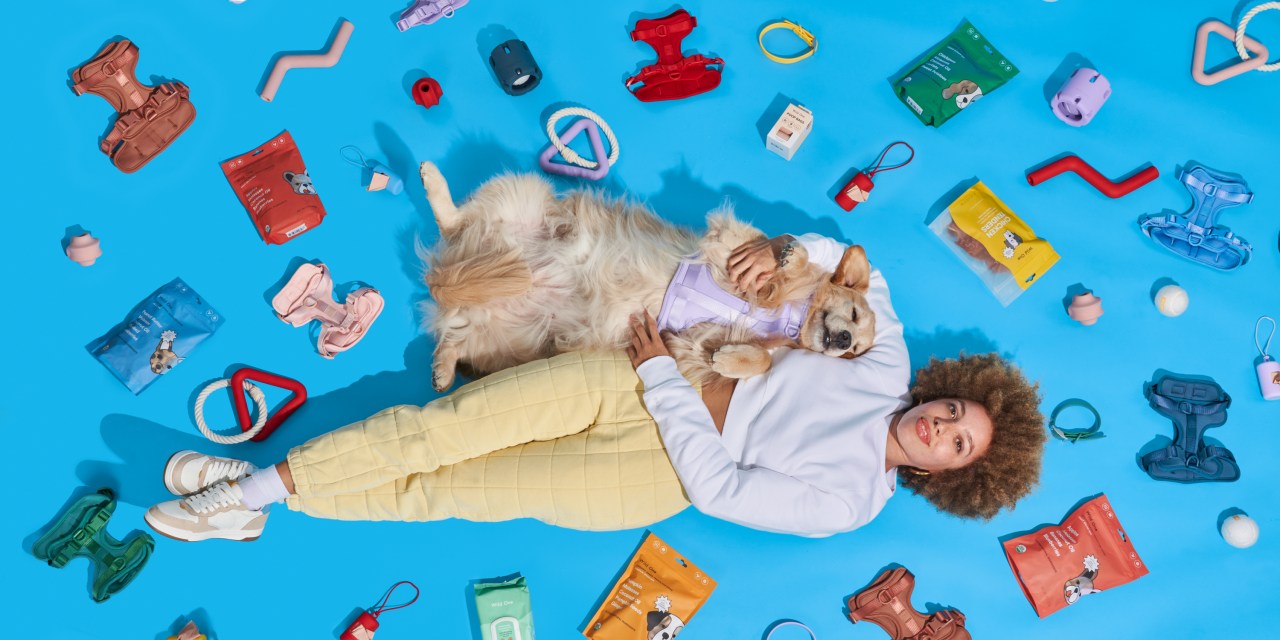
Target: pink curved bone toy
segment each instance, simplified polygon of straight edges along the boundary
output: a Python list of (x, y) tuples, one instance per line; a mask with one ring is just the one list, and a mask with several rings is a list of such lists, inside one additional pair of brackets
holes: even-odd
[(1119, 181), (1109, 180), (1086, 162), (1077, 156), (1070, 155), (1044, 165), (1027, 174), (1027, 180), (1030, 185), (1035, 186), (1047, 180), (1069, 171), (1077, 173), (1087, 182), (1108, 197), (1119, 198), (1126, 195), (1159, 177), (1159, 172), (1155, 167), (1149, 165)]
[(287, 71), (297, 68), (326, 68), (334, 66), (340, 59), (354, 29), (354, 25), (347, 20), (343, 20), (328, 50), (322, 54), (310, 54), (288, 55), (280, 57), (276, 62), (260, 94), (261, 98), (268, 102), (272, 101), (282, 82)]

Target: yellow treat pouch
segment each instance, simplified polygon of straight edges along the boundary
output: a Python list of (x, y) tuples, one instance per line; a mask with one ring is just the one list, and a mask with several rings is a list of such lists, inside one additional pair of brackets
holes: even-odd
[(717, 584), (694, 565), (683, 558), (655, 535), (648, 533), (643, 543), (583, 632), (584, 637), (594, 640), (672, 640), (677, 636), (714, 590)]
[(1048, 241), (1036, 237), (1031, 228), (1024, 222), (980, 180), (962, 194), (927, 226), (976, 274), (980, 277), (1002, 305), (1007, 306), (1047, 272), (1058, 261), (1059, 256)]

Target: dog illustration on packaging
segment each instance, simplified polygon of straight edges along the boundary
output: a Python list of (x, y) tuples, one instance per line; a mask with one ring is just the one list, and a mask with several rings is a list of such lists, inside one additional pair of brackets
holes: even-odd
[(871, 271), (862, 246), (849, 246), (833, 273), (809, 261), (804, 246), (797, 246), (750, 300), (740, 295), (726, 273), (732, 250), (747, 242), (767, 239), (763, 232), (735, 218), (727, 204), (707, 216), (707, 231), (703, 235), (667, 222), (643, 206), (620, 200), (611, 200), (594, 191), (575, 191), (559, 198), (546, 178), (530, 174), (498, 176), (481, 185), (461, 207), (454, 204), (444, 177), (433, 163), (423, 162), (419, 171), (441, 234), (436, 246), (418, 251), (426, 264), (424, 278), (434, 302), (424, 302), (425, 328), (436, 338), (432, 385), (441, 392), (451, 386), (459, 369), (478, 376), (569, 351), (621, 351), (630, 345), (631, 316), (642, 307), (658, 320), (663, 340), (688, 381), (704, 385), (762, 374), (772, 366), (771, 348), (786, 346), (851, 359), (871, 349), (875, 335), (875, 315), (866, 299)]
[(150, 369), (157, 374), (164, 374), (168, 372), (182, 360), (172, 349), (177, 336), (174, 330), (165, 330), (161, 334), (159, 343), (150, 358)]
[(683, 630), (685, 623), (678, 617), (669, 612), (671, 605), (670, 598), (664, 594), (655, 599), (655, 610), (647, 613), (646, 620), (648, 640), (673, 640)]
[(950, 99), (954, 97), (958, 108), (963, 109), (970, 105), (973, 102), (983, 97), (982, 89), (974, 82), (970, 80), (963, 80), (952, 84), (942, 91), (942, 95), (943, 99)]
[(291, 188), (296, 194), (305, 195), (316, 195), (316, 191), (310, 178), (308, 173), (305, 169), (302, 173), (298, 173), (287, 171), (283, 174), (284, 180), (289, 183)]
[(1094, 580), (1097, 576), (1099, 571), (1099, 562), (1096, 556), (1088, 555), (1083, 558), (1084, 569), (1080, 575), (1065, 582), (1064, 587), (1064, 598), (1068, 605), (1073, 604), (1083, 596), (1102, 591), (1094, 587)]

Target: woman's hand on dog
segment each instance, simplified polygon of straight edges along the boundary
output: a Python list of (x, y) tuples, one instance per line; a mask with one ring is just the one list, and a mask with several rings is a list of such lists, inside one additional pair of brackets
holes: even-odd
[(626, 352), (633, 367), (637, 367), (644, 362), (654, 357), (671, 355), (659, 334), (659, 330), (655, 319), (646, 310), (641, 314), (633, 314), (630, 321), (632, 331), (631, 338), (631, 346), (627, 347)]
[(735, 283), (740, 294), (756, 294), (760, 288), (778, 268), (782, 247), (795, 238), (785, 234), (774, 238), (761, 239), (745, 243), (736, 248), (730, 255), (727, 264), (727, 276)]

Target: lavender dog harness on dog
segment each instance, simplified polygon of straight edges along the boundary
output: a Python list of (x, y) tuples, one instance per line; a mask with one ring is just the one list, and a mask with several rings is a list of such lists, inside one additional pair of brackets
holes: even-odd
[(1182, 171), (1179, 177), (1193, 198), (1193, 207), (1186, 214), (1148, 215), (1139, 220), (1140, 229), (1159, 244), (1178, 255), (1219, 270), (1230, 271), (1248, 262), (1252, 249), (1250, 243), (1228, 231), (1219, 230), (1215, 226), (1217, 216), (1223, 209), (1249, 203), (1254, 197), (1243, 180), (1199, 165), (1194, 165)]
[(750, 303), (721, 288), (715, 281), (707, 264), (687, 260), (681, 262), (666, 291), (657, 322), (660, 331), (681, 331), (699, 323), (710, 322), (725, 325), (740, 325), (760, 336), (784, 336), (791, 339), (798, 339), (811, 302), (788, 303), (777, 309), (752, 308)]

